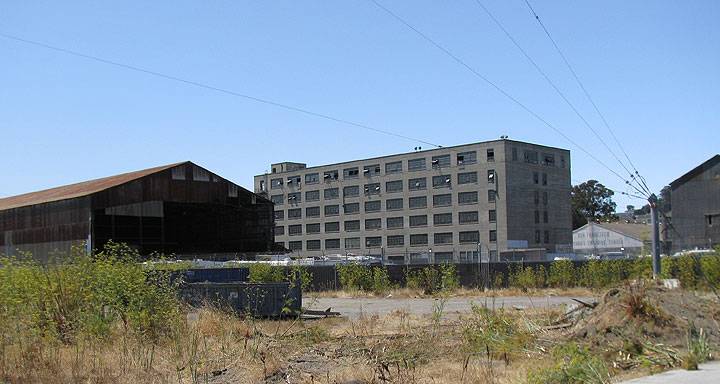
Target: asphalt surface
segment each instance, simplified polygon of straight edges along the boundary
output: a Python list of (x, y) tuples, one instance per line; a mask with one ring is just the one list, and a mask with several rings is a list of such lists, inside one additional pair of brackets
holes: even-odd
[[(439, 299), (429, 298), (321, 298), (303, 297), (303, 307), (315, 310), (330, 310), (352, 319), (356, 319), (363, 315), (384, 315), (397, 310), (402, 310), (415, 315), (431, 314)], [(481, 297), (457, 297), (448, 299), (444, 305), (443, 313), (462, 313), (471, 311), (471, 305), (481, 305), (491, 308), (513, 308), (520, 309), (538, 307), (552, 307), (567, 304), (578, 304), (571, 299), (576, 298), (586, 302), (593, 301), (592, 297), (560, 296), (530, 297), (524, 296), (514, 296), (512, 297), (497, 297), (493, 298)]]
[(619, 383), (622, 384), (662, 384), (666, 383), (681, 384), (715, 384), (720, 383), (720, 362), (716, 361), (699, 365), (698, 371), (675, 370), (664, 372), (656, 375), (648, 376)]

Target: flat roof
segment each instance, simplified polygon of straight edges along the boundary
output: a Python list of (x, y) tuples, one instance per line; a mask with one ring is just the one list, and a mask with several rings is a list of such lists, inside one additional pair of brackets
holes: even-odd
[[(468, 146), (500, 142), (508, 142), (556, 150), (571, 152), (567, 149), (558, 147), (553, 147), (545, 145), (507, 139), (495, 139), (486, 141), (462, 144), (445, 147), (426, 149), (418, 151), (399, 153), (393, 154), (360, 159), (351, 160), (308, 167), (292, 171), (278, 172), (274, 174), (279, 174), (302, 172), (316, 168), (321, 168), (326, 167), (337, 166), (348, 163), (363, 161), (369, 161), (378, 160), (390, 157), (412, 154), (416, 154), (458, 148)], [(273, 162), (270, 166), (284, 163), (301, 164), (307, 164), (303, 163), (289, 161)], [(256, 177), (273, 174), (274, 173), (263, 173), (254, 176)]]

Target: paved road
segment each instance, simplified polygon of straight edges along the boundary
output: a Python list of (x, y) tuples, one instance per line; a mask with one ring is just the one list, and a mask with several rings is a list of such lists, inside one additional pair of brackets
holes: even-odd
[[(396, 310), (404, 310), (409, 313), (419, 315), (432, 313), (434, 305), (438, 300), (433, 298), (320, 298), (316, 299), (305, 297), (303, 301), (303, 306), (308, 309), (323, 310), (329, 309), (339, 312), (344, 316), (354, 319), (358, 318), (361, 314), (370, 315), (374, 314), (383, 315)], [(575, 304), (571, 296), (554, 296), (538, 297), (517, 296), (513, 297), (497, 297), (493, 299), (484, 297), (461, 297), (451, 298), (446, 301), (444, 308), (444, 313), (456, 313), (469, 312), (472, 304), (498, 308), (507, 308), (518, 307), (525, 308), (558, 306), (564, 304)], [(586, 297), (574, 297), (587, 302), (594, 299)]]
[(675, 370), (632, 380), (619, 383), (622, 384), (662, 384), (666, 383), (679, 384), (715, 384), (720, 383), (720, 362), (712, 362), (710, 363), (701, 364), (698, 371)]

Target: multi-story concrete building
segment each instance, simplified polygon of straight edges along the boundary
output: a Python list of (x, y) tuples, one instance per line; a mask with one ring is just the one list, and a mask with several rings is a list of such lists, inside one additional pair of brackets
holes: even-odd
[(313, 167), (300, 163), (283, 162), (271, 165), (272, 173), (255, 176), (254, 187), (256, 192), (267, 195), (275, 205), (275, 242), (299, 255), (308, 256), (343, 254), (382, 255), (386, 261), (436, 262), (477, 260), (478, 251), (494, 259), (541, 259), (545, 252), (570, 252), (572, 245), (570, 197), (570, 154), (567, 150), (502, 139), (493, 141), (441, 148)]

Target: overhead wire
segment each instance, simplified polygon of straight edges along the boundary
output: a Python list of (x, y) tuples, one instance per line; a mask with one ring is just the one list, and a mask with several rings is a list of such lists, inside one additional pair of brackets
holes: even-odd
[(428, 141), (359, 123), (303, 108), (263, 98), (258, 97), (211, 85), (166, 74), (156, 71), (80, 52), (0, 32), (0, 37), (31, 45), (82, 58), (149, 75), (217, 92), (292, 111), (350, 126), (365, 129), (378, 133), (399, 138), (440, 148), (443, 146)]
[[(439, 50), (451, 58), (460, 65), (482, 80), (535, 118), (546, 126), (551, 129), (606, 169), (627, 184), (632, 186), (634, 189), (638, 189), (617, 172), (590, 152), (576, 142), (556, 127), (498, 85), (472, 67), (459, 57), (411, 24), (407, 21), (380, 3), (376, 0), (369, 0), (379, 8), (408, 28)], [(645, 192), (637, 191), (641, 193)]]
[(632, 179), (634, 180), (636, 175), (639, 180), (638, 183), (647, 194), (652, 194), (644, 178), (640, 174), (635, 165), (630, 158), (626, 150), (613, 131), (604, 115), (600, 110), (567, 58), (560, 48), (559, 46), (528, 0), (523, 0), (550, 41), (577, 83), (601, 120), (615, 142), (626, 158), (630, 166), (635, 171), (630, 173)]
[(546, 81), (578, 117), (615, 159), (625, 171), (629, 174), (632, 181), (636, 182), (641, 189), (643, 188), (639, 181), (635, 180), (633, 173), (615, 153), (612, 149), (575, 106), (537, 63), (518, 42), (506, 28), (480, 0), (475, 0), (475, 2), (498, 27), (513, 44), (531, 64)]

